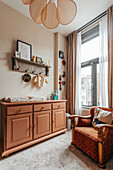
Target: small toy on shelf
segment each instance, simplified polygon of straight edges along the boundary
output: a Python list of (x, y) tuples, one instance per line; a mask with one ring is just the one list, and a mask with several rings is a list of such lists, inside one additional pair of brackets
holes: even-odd
[(36, 56), (31, 57), (33, 58), (33, 62), (36, 62), (35, 57)]
[(58, 90), (54, 90), (54, 100), (58, 100)]

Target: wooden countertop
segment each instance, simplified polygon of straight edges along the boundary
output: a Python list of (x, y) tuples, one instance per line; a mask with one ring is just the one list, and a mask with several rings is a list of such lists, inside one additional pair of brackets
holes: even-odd
[(14, 105), (12, 106), (16, 105), (20, 105), (33, 104), (41, 104), (42, 102), (42, 104), (46, 103), (44, 104), (49, 103), (56, 103), (63, 102), (67, 102), (67, 100), (45, 100), (43, 101), (38, 101), (24, 102), (15, 102), (11, 103), (7, 102), (1, 102), (2, 105), (6, 106), (10, 106)]

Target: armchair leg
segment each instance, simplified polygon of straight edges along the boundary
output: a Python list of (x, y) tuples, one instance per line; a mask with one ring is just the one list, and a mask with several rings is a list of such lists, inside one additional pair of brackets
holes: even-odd
[(98, 149), (99, 159), (99, 163), (97, 165), (101, 168), (106, 168), (106, 164), (104, 164), (104, 143), (103, 142), (99, 142), (98, 145)]
[(73, 145), (73, 142), (71, 142), (71, 145)]
[(71, 144), (73, 144), (74, 138), (74, 128), (72, 128), (72, 140)]
[(106, 168), (106, 164), (101, 165), (100, 163), (97, 163), (97, 166), (100, 168), (105, 169)]

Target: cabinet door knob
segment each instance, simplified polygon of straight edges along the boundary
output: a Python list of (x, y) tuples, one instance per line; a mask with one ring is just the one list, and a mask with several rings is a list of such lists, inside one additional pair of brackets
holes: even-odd
[(33, 128), (33, 125), (30, 125), (29, 128)]

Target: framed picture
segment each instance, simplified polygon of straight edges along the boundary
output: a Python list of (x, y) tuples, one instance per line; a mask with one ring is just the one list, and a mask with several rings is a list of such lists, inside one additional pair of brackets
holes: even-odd
[(40, 64), (42, 63), (42, 58), (38, 57), (36, 57), (36, 62)]
[(29, 44), (25, 42), (18, 40), (17, 41), (17, 51), (21, 53), (21, 58), (27, 60), (31, 61), (32, 57), (32, 46)]
[(59, 58), (64, 59), (64, 52), (63, 51), (59, 51)]

